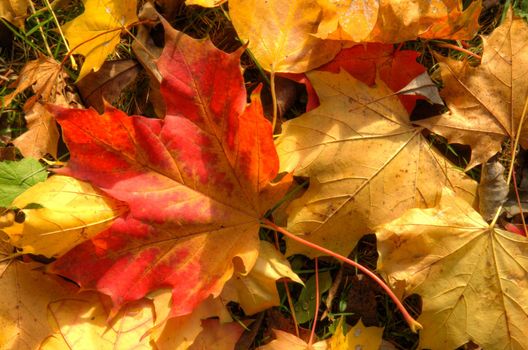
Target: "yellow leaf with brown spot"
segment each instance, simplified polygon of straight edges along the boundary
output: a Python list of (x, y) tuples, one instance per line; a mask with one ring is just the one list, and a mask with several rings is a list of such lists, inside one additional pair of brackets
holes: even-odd
[(10, 238), (10, 243), (19, 248), (25, 253), (39, 254), (49, 257), (60, 256), (78, 244), (89, 239), (110, 226), (114, 219), (128, 210), (126, 205), (111, 198), (97, 190), (88, 183), (67, 176), (55, 175), (25, 191), (13, 201), (12, 206), (20, 209), (24, 219), (22, 223), (15, 222), (12, 226), (3, 227), (0, 232), (4, 232)]

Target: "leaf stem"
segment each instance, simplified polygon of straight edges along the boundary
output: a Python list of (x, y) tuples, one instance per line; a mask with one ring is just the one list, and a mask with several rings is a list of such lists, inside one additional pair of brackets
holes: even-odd
[(313, 260), (315, 260), (315, 282), (316, 292), (315, 290), (316, 297), (316, 301), (314, 319), (308, 344), (309, 349), (313, 343), (315, 332), (316, 326), (317, 324), (318, 312), (320, 305), (319, 283), (318, 270), (318, 259), (317, 257)]
[(273, 112), (272, 127), (272, 131), (274, 134), (275, 130), (277, 121), (277, 99), (276, 95), (275, 78), (275, 72), (273, 68), (272, 69), (270, 73), (270, 86), (272, 101)]
[(261, 220), (265, 227), (281, 233), (287, 237), (300, 243), (306, 246), (333, 257), (358, 269), (378, 283), (394, 302), (412, 331), (416, 333), (419, 330), (423, 328), (421, 324), (416, 321), (408, 312), (403, 305), (390, 288), (384, 281), (366, 267), (330, 250), (308, 241), (278, 226), (271, 221), (263, 217)]
[(438, 43), (436, 44), (440, 47), (442, 47), (455, 50), (466, 54), (475, 58), (479, 60), (482, 60), (482, 57), (479, 55), (471, 51), (466, 49), (452, 44), (446, 43)]

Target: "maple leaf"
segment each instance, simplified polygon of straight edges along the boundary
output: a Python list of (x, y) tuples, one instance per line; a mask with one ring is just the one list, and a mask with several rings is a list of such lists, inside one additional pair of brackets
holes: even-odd
[(276, 285), (276, 281), (282, 278), (287, 278), (298, 283), (303, 284), (302, 280), (293, 272), (287, 259), (270, 243), (265, 241), (260, 242), (259, 256), (254, 266), (247, 275), (237, 273), (225, 285), (221, 295), (222, 299), (232, 301), (238, 302), (247, 315), (252, 315), (271, 307), (280, 305), (280, 300)]
[(74, 289), (72, 285), (55, 276), (45, 275), (42, 271), (35, 270), (42, 265), (35, 263), (25, 263), (8, 257), (14, 248), (0, 240), (0, 292), (1, 296), (0, 301), (0, 349), (35, 349), (42, 340), (52, 331), (46, 321), (47, 306), (51, 301), (71, 295)]
[(21, 28), (24, 26), (24, 22), (27, 15), (27, 10), (29, 6), (29, 0), (0, 0), (0, 17), (5, 19)]
[(449, 190), (445, 190), (441, 200), (437, 207), (429, 209), (410, 209), (399, 218), (377, 229), (378, 247), (380, 255), (379, 268), (390, 284), (405, 281), (405, 296), (416, 293), (422, 297), (423, 307), (418, 321), (424, 326), (420, 336), (420, 348), (443, 349), (453, 349), (471, 341), (487, 349), (528, 349), (528, 340), (525, 335), (525, 326), (528, 321), (528, 259), (528, 238), (489, 226), (478, 213)]
[[(395, 92), (403, 88), (415, 78), (426, 71), (425, 67), (415, 61), (421, 54), (412, 50), (396, 50), (393, 45), (388, 44), (371, 43), (357, 45), (344, 49), (336, 55), (332, 61), (318, 68), (316, 70), (339, 73), (342, 68), (355, 78), (370, 86), (374, 85), (378, 76), (383, 81)], [(309, 80), (303, 76), (290, 75), (285, 75), (289, 78), (306, 85), (308, 95), (307, 112), (319, 105), (319, 100), (315, 91)], [(413, 110), (417, 100), (422, 98), (418, 96), (413, 96), (399, 95), (400, 100), (409, 112)]]
[(72, 155), (66, 172), (89, 182), (130, 206), (130, 213), (116, 221), (111, 228), (77, 247), (55, 262), (52, 270), (76, 281), (85, 288), (94, 288), (111, 296), (116, 308), (128, 301), (137, 300), (156, 288), (173, 287), (172, 317), (188, 314), (203, 300), (212, 294), (217, 296), (234, 272), (233, 258), (238, 257), (242, 263), (236, 263), (249, 272), (257, 259), (259, 243), (258, 235), (259, 219), (285, 193), (291, 181), (291, 175), (274, 184), (269, 183), (276, 177), (279, 165), (272, 138), (271, 125), (262, 115), (262, 108), (258, 95), (252, 94), (252, 104), (246, 107), (246, 94), (239, 64), (240, 50), (232, 54), (227, 54), (215, 48), (210, 41), (199, 42), (171, 28), (165, 23), (166, 40), (163, 53), (157, 63), (164, 78), (161, 88), (167, 107), (167, 114), (164, 120), (128, 116), (109, 106), (102, 116), (91, 110), (74, 110), (57, 107), (52, 108), (63, 129), (64, 138)]
[(439, 57), (444, 89), (440, 92), (451, 112), (435, 117), (420, 121), (419, 124), (447, 138), (449, 142), (471, 145), (472, 151), (471, 159), (467, 166), (467, 170), (486, 161), (501, 150), (501, 144), (505, 136), (518, 137), (522, 148), (528, 148), (528, 127), (524, 121), (523, 110), (528, 92), (528, 85), (525, 78), (528, 73), (528, 45), (525, 39), (528, 35), (528, 26), (522, 18), (512, 17), (511, 9), (503, 24), (489, 36), (483, 36), (483, 52), (481, 65), (472, 68), (467, 62)]
[(42, 182), (35, 184), (17, 197), (10, 206), (20, 208), (18, 215), (23, 214), (23, 222), (15, 222), (10, 226), (0, 229), (10, 238), (10, 243), (21, 249), (23, 253), (39, 254), (49, 257), (62, 255), (75, 246), (92, 237), (111, 225), (115, 218), (127, 211), (127, 206), (105, 195), (86, 182), (80, 181), (71, 177), (55, 175)]
[(137, 0), (83, 0), (85, 11), (79, 16), (62, 26), (64, 34), (70, 45), (73, 54), (80, 54), (86, 57), (82, 66), (77, 81), (82, 79), (91, 71), (98, 71), (106, 59), (108, 55), (112, 54), (115, 48), (119, 43), (121, 31), (131, 24), (138, 21), (136, 13), (137, 7)]
[[(371, 89), (342, 70), (339, 74), (314, 71), (307, 74), (321, 99), (320, 107), (283, 124), (283, 132), (276, 142), (282, 169), (310, 179), (310, 186), (302, 197), (292, 202), (288, 208), (289, 217), (287, 226), (289, 231), (345, 256), (351, 251), (360, 237), (377, 226), (397, 217), (409, 208), (434, 206), (444, 184), (462, 193), (468, 201), (473, 202), (476, 184), (431, 148), (429, 141), (422, 136), (421, 130), (410, 123), (408, 114), (394, 93), (379, 79)], [(299, 253), (311, 256), (317, 255), (312, 250), (294, 242), (288, 242), (287, 255)]]
[(318, 39), (313, 35), (317, 31), (321, 10), (316, 0), (297, 0), (293, 1), (273, 0), (253, 0), (249, 1), (231, 0), (229, 4), (229, 12), (233, 25), (241, 39), (247, 43), (249, 49), (262, 68), (268, 71), (301, 73), (317, 67), (331, 60), (341, 49), (341, 44), (337, 41), (331, 41)]
[(151, 300), (143, 299), (127, 305), (116, 315), (110, 319), (108, 303), (101, 294), (94, 292), (85, 292), (80, 294), (73, 295), (66, 299), (61, 299), (48, 304), (48, 319), (55, 332), (46, 338), (39, 349), (44, 350), (69, 349), (96, 349), (105, 350), (152, 349), (148, 337), (143, 336), (151, 329), (154, 319), (154, 312)]
[(361, 3), (351, 0), (340, 1), (330, 0), (317, 0), (324, 10), (321, 22), (316, 36), (327, 39), (351, 40), (357, 42), (373, 42), (392, 43), (415, 39), (421, 37), (430, 39), (434, 38), (451, 39), (472, 39), (479, 28), (478, 19), (481, 8), (481, 1), (475, 1), (467, 9), (463, 10), (461, 0), (445, 0), (432, 2), (426, 1), (418, 1), (411, 3), (399, 0), (366, 1)]
[(64, 75), (61, 64), (54, 59), (41, 55), (40, 54), (38, 59), (27, 62), (20, 73), (18, 79), (11, 84), (11, 87), (16, 87), (14, 91), (4, 97), (2, 102), (2, 106), (8, 106), (16, 96), (31, 86), (36, 93), (26, 101), (23, 108), (26, 112), (32, 109), (33, 105), (40, 99), (45, 102), (55, 102), (57, 91), (61, 91), (65, 87), (64, 79)]

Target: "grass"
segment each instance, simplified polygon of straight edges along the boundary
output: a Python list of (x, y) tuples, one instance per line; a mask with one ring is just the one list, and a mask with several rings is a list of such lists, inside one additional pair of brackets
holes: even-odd
[[(58, 32), (52, 13), (41, 4), (27, 20), (25, 30), (19, 29), (3, 20), (2, 22), (14, 37), (11, 47), (2, 49), (0, 53), (0, 74), (4, 78), (0, 86), (0, 99), (11, 91), (6, 80), (13, 81), (25, 63), (37, 58), (40, 53), (62, 61), (67, 53), (66, 45)], [(224, 8), (205, 9), (197, 7), (189, 7), (180, 2), (171, 9), (171, 23), (178, 29), (198, 38), (208, 37), (220, 48), (231, 53), (241, 46)], [(375, 309), (375, 324), (385, 327), (384, 338), (400, 349), (415, 349), (418, 344), (418, 336), (410, 331), (393, 302), (381, 290), (375, 290), (373, 294)], [(344, 315), (351, 323), (363, 315), (351, 311), (350, 295), (354, 295), (354, 289), (357, 283), (352, 283), (357, 277), (357, 270), (344, 268), (339, 282), (334, 286), (336, 291), (330, 310), (323, 305), (328, 293), (323, 293), (323, 302), (318, 314), (326, 312), (328, 317), (318, 323), (317, 334), (320, 338), (330, 337), (335, 331), (335, 323), (329, 321)], [(22, 106), (31, 93), (27, 91), (18, 96), (11, 105), (2, 107), (0, 121), (0, 146), (4, 147), (25, 130), (24, 112)], [(420, 62), (425, 65), (433, 77), (438, 67), (433, 51), (457, 59), (467, 58), (466, 54), (458, 50), (442, 47), (445, 41), (430, 41), (419, 40), (405, 43), (402, 48), (421, 52)], [(377, 260), (376, 241), (372, 234), (363, 238), (349, 257), (375, 271)], [(242, 58), (247, 86), (251, 89), (259, 84), (269, 85), (269, 78), (247, 52)], [(463, 169), (468, 162), (468, 149), (463, 147), (448, 145), (446, 141), (436, 136), (430, 136), (431, 142)], [(118, 108), (130, 111), (134, 105), (138, 89), (146, 88), (144, 77), (123, 92), (118, 102)], [(295, 256), (290, 259), (293, 269), (306, 281), (315, 274), (314, 261), (302, 256)], [(500, 5), (485, 12), (481, 19), (483, 35), (497, 26), (503, 16), (505, 7)], [(55, 13), (62, 25), (83, 12), (82, 1), (73, 1), (67, 7), (54, 9)], [(342, 268), (335, 259), (320, 259), (319, 273), (328, 271), (334, 281)], [(134, 58), (130, 37), (124, 36), (113, 58)], [(280, 284), (281, 305), (275, 309), (284, 319), (291, 319), (291, 312), (284, 286)], [(410, 296), (405, 302), (416, 317), (420, 313), (421, 303), (419, 296)], [(288, 119), (301, 114), (306, 97), (301, 95), (295, 105), (288, 113)], [(263, 344), (270, 335), (263, 325), (253, 340), (253, 347)], [(75, 92), (76, 71), (67, 59), (64, 69), (70, 75), (69, 88)], [(482, 54), (481, 40), (476, 38), (467, 42), (468, 49), (478, 55)], [(303, 290), (301, 286), (290, 283), (289, 290), (295, 304)], [(521, 16), (528, 17), (528, 4), (519, 2), (516, 7)], [(297, 189), (289, 195), (294, 197), (306, 188), (307, 182), (301, 178)], [(261, 238), (274, 242), (274, 236), (271, 231), (262, 229)], [(273, 327), (269, 313), (264, 313), (263, 322), (269, 328)], [(244, 317), (241, 309), (232, 304), (231, 310), (238, 317)], [(154, 37), (162, 42), (158, 27), (154, 27)], [(470, 175), (476, 179), (480, 178), (479, 170), (475, 169)], [(462, 47), (463, 43), (450, 41), (449, 44)], [(280, 240), (280, 247), (284, 252), (284, 241)], [(309, 328), (313, 320), (301, 326)], [(76, 58), (80, 64), (83, 59)]]

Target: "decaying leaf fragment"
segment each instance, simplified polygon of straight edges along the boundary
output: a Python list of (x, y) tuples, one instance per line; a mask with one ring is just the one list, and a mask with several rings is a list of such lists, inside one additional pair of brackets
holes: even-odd
[(70, 284), (55, 276), (45, 274), (38, 269), (42, 265), (35, 263), (25, 263), (15, 259), (8, 259), (14, 248), (0, 240), (0, 289), (0, 350), (25, 349), (36, 349), (39, 343), (52, 331), (47, 322), (47, 307), (50, 302), (70, 295), (77, 289)]
[(469, 145), (472, 149), (472, 155), (467, 167), (468, 169), (485, 162), (495, 154), (501, 150), (501, 144), (506, 136), (513, 138), (519, 137), (520, 146), (528, 149), (528, 127), (523, 111), (528, 94), (528, 84), (526, 78), (528, 71), (528, 26), (524, 19), (514, 16), (510, 10), (504, 23), (493, 31), (491, 35), (483, 37), (483, 52), (481, 65), (473, 68), (468, 62), (439, 57), (444, 88), (441, 93), (451, 111), (436, 117), (420, 121), (419, 124), (447, 138), (449, 142)]
[(265, 241), (260, 242), (259, 256), (252, 270), (246, 275), (236, 273), (231, 280), (226, 283), (221, 295), (222, 299), (238, 302), (247, 315), (252, 315), (271, 307), (280, 305), (280, 300), (276, 285), (276, 281), (282, 278), (287, 278), (298, 283), (303, 283), (301, 279), (291, 270), (288, 260), (270, 243)]
[(136, 13), (137, 9), (137, 0), (84, 0), (84, 7), (85, 11), (79, 16), (62, 26), (63, 31), (74, 54), (80, 54), (86, 57), (77, 80), (83, 79), (91, 70), (98, 71), (108, 56), (112, 53), (119, 42), (121, 31), (129, 25), (138, 21)]
[(165, 23), (165, 48), (158, 62), (163, 79), (161, 88), (167, 107), (167, 114), (163, 120), (128, 115), (107, 105), (105, 113), (100, 115), (93, 110), (54, 108), (54, 113), (62, 128), (71, 156), (66, 173), (88, 181), (113, 197), (128, 204), (131, 212), (117, 219), (110, 228), (56, 260), (51, 270), (76, 281), (85, 288), (94, 288), (110, 296), (116, 309), (129, 301), (141, 299), (153, 290), (171, 287), (173, 303), (170, 318), (190, 314), (196, 306), (211, 295), (217, 296), (236, 270), (232, 259), (237, 258), (236, 271), (249, 272), (257, 260), (259, 245), (259, 219), (286, 193), (291, 181), (290, 175), (273, 184), (279, 168), (278, 159), (273, 142), (270, 122), (264, 118), (259, 98), (256, 93), (248, 106), (239, 61), (242, 50), (227, 54), (215, 48), (210, 41), (199, 42), (175, 30)]
[(58, 256), (63, 254), (78, 244), (89, 239), (111, 225), (114, 219), (127, 211), (127, 206), (103, 194), (88, 183), (67, 176), (55, 175), (42, 182), (35, 184), (16, 198), (10, 205), (19, 209), (24, 219), (0, 230), (8, 236), (11, 244), (19, 248), (25, 253), (39, 254), (49, 257)]
[(321, 9), (315, 0), (294, 0), (290, 1), (278, 0), (229, 0), (229, 12), (234, 26), (241, 39), (248, 44), (249, 49), (263, 69), (268, 71), (301, 73), (310, 70), (330, 61), (341, 49), (341, 43), (337, 41), (323, 40), (315, 37), (321, 14)]
[[(346, 256), (352, 250), (359, 238), (379, 225), (397, 217), (409, 208), (434, 206), (439, 198), (442, 186), (448, 186), (460, 193), (471, 203), (474, 199), (477, 184), (452, 165), (430, 146), (429, 141), (422, 136), (421, 130), (410, 123), (407, 112), (393, 92), (380, 80), (376, 81), (375, 87), (368, 87), (342, 70), (339, 74), (315, 71), (307, 73), (322, 103), (319, 107), (299, 117), (284, 123), (282, 135), (276, 141), (282, 169), (310, 179), (310, 186), (302, 197), (292, 202), (288, 208), (289, 215), (287, 227), (289, 231)], [(317, 255), (314, 251), (294, 242), (288, 242), (287, 254), (301, 253), (310, 256)]]
[(379, 269), (386, 277), (387, 281), (393, 286), (397, 283), (405, 283), (405, 296), (416, 293), (422, 297), (423, 309), (418, 321), (424, 326), (420, 336), (420, 348), (441, 349), (453, 349), (471, 341), (487, 349), (528, 349), (528, 340), (525, 331), (528, 320), (528, 238), (489, 226), (478, 213), (465, 202), (446, 189), (438, 206), (430, 209), (410, 209), (399, 218), (377, 229), (378, 249), (380, 254)]

